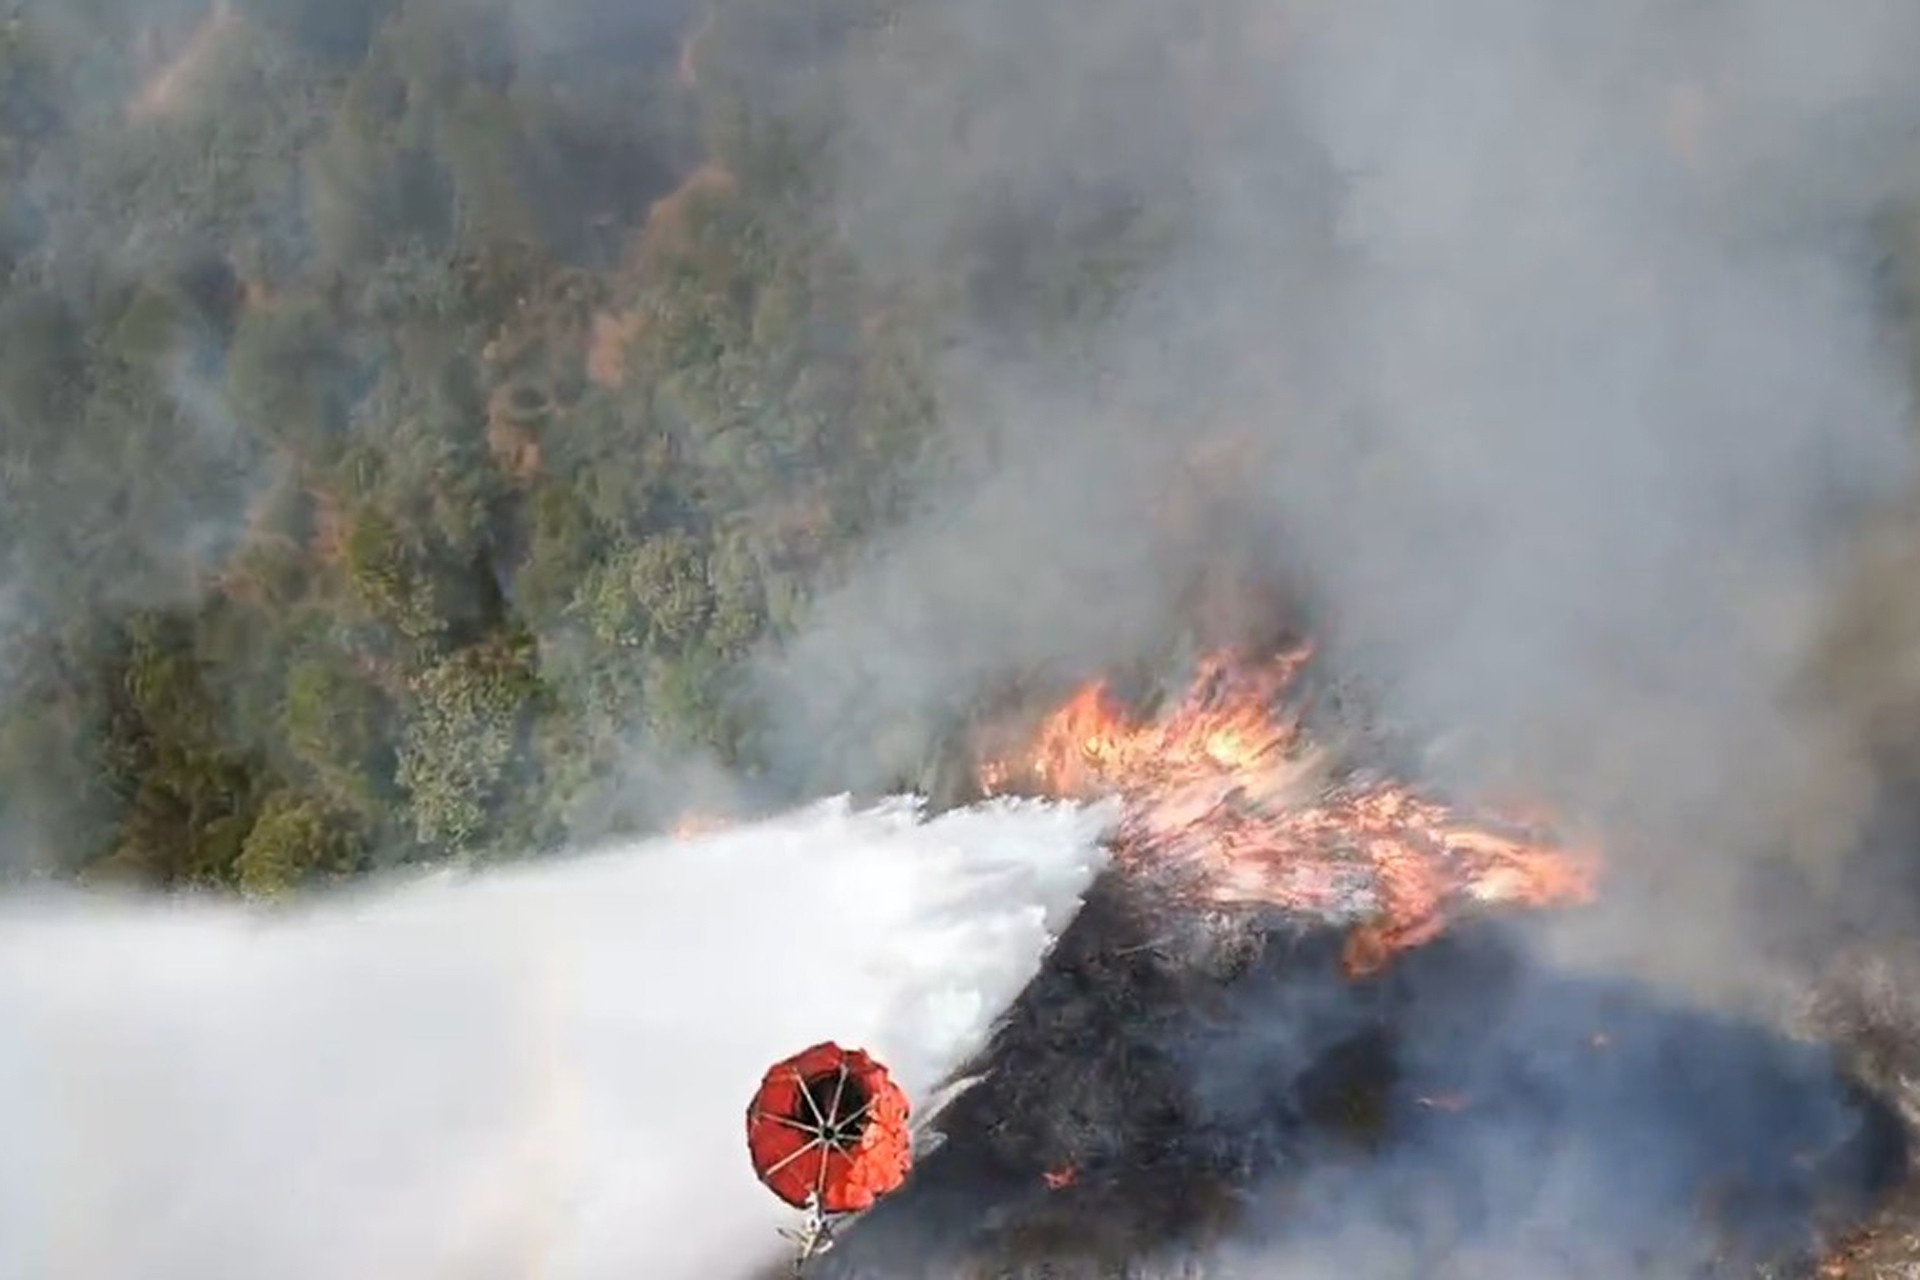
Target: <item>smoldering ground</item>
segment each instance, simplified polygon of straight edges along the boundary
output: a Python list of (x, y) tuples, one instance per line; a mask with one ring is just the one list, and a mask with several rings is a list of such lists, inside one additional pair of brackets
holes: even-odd
[[(931, 1122), (946, 1140), (921, 1162), (907, 1188), (852, 1227), (820, 1273), (827, 1276), (1625, 1275), (1805, 1275), (1907, 1178), (1909, 1141), (1901, 1076), (1912, 1069), (1911, 1024), (1885, 971), (1823, 992), (1799, 1036), (1638, 980), (1567, 967), (1544, 945), (1552, 919), (1460, 919), (1438, 941), (1401, 953), (1383, 973), (1353, 977), (1344, 964), (1345, 929), (1307, 915), (1203, 908), (1171, 882), (1135, 870), (1108, 876), (969, 1073), (983, 1079)], [(1339, 742), (1337, 705), (1309, 716)]]
[(838, 1278), (894, 1276), (1752, 1275), (1761, 1265), (1794, 1275), (1905, 1172), (1906, 1135), (1889, 1107), (1843, 1073), (1831, 1050), (1677, 1004), (1638, 984), (1552, 972), (1517, 931), (1483, 921), (1467, 925), (1383, 975), (1354, 984), (1339, 974), (1340, 933), (1296, 920), (1182, 920), (1133, 888), (1112, 880), (1096, 893), (977, 1064), (986, 1077), (940, 1117), (947, 1140), (921, 1163), (908, 1187), (851, 1227), (813, 1274)]

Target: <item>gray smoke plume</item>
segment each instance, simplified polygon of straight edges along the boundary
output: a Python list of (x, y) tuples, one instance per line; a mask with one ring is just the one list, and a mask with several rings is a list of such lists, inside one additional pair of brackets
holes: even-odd
[[(769, 665), (796, 748), (838, 743), (841, 775), (868, 784), (907, 768), (947, 716), (1008, 668), (1080, 674), (1161, 643), (1188, 580), (1226, 558), (1302, 584), (1322, 642), (1431, 753), (1427, 774), (1464, 792), (1525, 791), (1603, 827), (1622, 872), (1611, 949), (1641, 954), (1650, 935), (1688, 976), (1728, 967), (1738, 870), (1778, 844), (1840, 740), (1791, 698), (1821, 637), (1861, 513), (1899, 493), (1909, 467), (1907, 358), (1885, 298), (1882, 230), (1918, 174), (1920, 8), (1893, 0), (1589, 5), (1492, 1), (1097, 4), (915, 5), (848, 58), (840, 176), (848, 234), (880, 276), (972, 308), (947, 367), (946, 412), (976, 430), (978, 464), (820, 609), (814, 631)], [(1089, 244), (1088, 278), (1126, 249), (1124, 301), (1064, 339), (1044, 320), (1061, 289), (1039, 266)], [(1196, 521), (1177, 518), (1173, 478), (1187, 465), (1209, 467)], [(1858, 806), (1831, 801), (1817, 824), (1857, 824)], [(1828, 778), (1822, 797), (1857, 794)]]

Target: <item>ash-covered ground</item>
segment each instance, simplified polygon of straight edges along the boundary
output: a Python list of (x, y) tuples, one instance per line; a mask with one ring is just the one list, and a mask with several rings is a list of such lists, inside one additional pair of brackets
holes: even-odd
[(1339, 930), (1268, 915), (1168, 911), (1149, 885), (1107, 877), (973, 1069), (986, 1074), (937, 1119), (946, 1141), (923, 1159), (904, 1190), (849, 1227), (811, 1274), (835, 1280), (875, 1277), (1347, 1276), (1367, 1280), (1425, 1277), (1809, 1274), (1904, 1178), (1907, 1133), (1894, 1107), (1850, 1072), (1835, 1048), (1676, 1003), (1641, 985), (1558, 970), (1536, 952), (1523, 925), (1486, 919), (1466, 922), (1369, 979), (1344, 975)]

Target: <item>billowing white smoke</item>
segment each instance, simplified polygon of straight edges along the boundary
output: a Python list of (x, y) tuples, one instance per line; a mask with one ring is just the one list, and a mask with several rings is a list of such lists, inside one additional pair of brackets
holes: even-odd
[(0, 1277), (168, 1280), (396, 1280), (513, 1277), (721, 1280), (754, 1274), (779, 1254), (775, 1227), (796, 1218), (753, 1181), (744, 1151), (744, 1106), (768, 1064), (824, 1038), (865, 1046), (884, 1057), (917, 1100), (975, 1047), (1072, 915), (1101, 861), (1102, 812), (1049, 804), (998, 804), (927, 819), (906, 801), (858, 812), (841, 801), (696, 839), (635, 844), (528, 868), (388, 887), (278, 918), (210, 904), (26, 902), (0, 916)]

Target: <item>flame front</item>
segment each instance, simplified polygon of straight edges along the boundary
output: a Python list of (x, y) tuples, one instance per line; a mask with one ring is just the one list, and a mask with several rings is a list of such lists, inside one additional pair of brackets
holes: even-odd
[(1298, 700), (1289, 697), (1312, 652), (1301, 645), (1254, 664), (1221, 652), (1204, 659), (1185, 697), (1162, 717), (1138, 719), (1101, 680), (1084, 687), (1045, 720), (1022, 749), (989, 757), (978, 769), (982, 788), (990, 794), (1023, 789), (1066, 798), (1119, 797), (1122, 811), (1113, 853), (1120, 866), (1173, 874), (1202, 901), (1223, 905), (1264, 904), (1348, 923), (1347, 969), (1358, 976), (1379, 969), (1397, 952), (1432, 940), (1469, 903), (1538, 907), (1586, 902), (1594, 892), (1599, 863), (1591, 853), (1545, 837), (1525, 824), (1474, 820), (1405, 786), (1352, 773), (1338, 776), (1331, 758), (1305, 739)]

